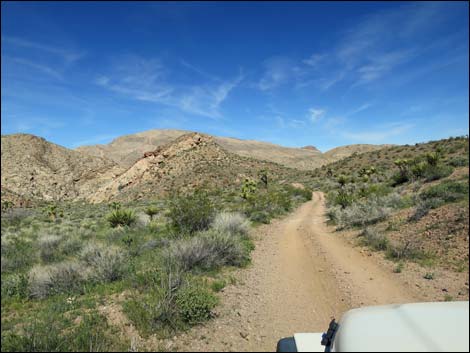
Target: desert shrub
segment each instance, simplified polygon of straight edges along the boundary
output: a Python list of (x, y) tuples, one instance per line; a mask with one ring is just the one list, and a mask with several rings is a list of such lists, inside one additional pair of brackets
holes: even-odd
[[(84, 314), (80, 323), (76, 326), (70, 325), (70, 321), (57, 318), (57, 313), (52, 310), (48, 310), (39, 314), (35, 314), (34, 317), (22, 326), (21, 334), (11, 331), (2, 332), (2, 351), (39, 352), (84, 351), (100, 351), (113, 350), (114, 339), (107, 333), (108, 329), (107, 318), (96, 312)], [(120, 347), (114, 347), (116, 350)]]
[(424, 200), (429, 199), (437, 198), (442, 199), (446, 203), (457, 202), (468, 198), (469, 192), (469, 187), (468, 183), (457, 182), (455, 181), (448, 180), (439, 184), (432, 186), (424, 191), (420, 194), (420, 198)]
[(53, 262), (61, 259), (61, 254), (59, 250), (59, 246), (62, 240), (61, 236), (53, 235), (49, 235), (41, 238), (38, 243), (39, 248), (39, 252), (41, 260), (45, 263)]
[(383, 235), (379, 233), (376, 229), (366, 228), (365, 228), (363, 232), (359, 235), (362, 237), (362, 241), (365, 245), (369, 246), (374, 249), (380, 251), (386, 250), (388, 246), (389, 242), (386, 236)]
[(424, 260), (432, 258), (432, 255), (424, 252), (418, 248), (415, 244), (410, 241), (403, 243), (394, 242), (394, 243), (390, 242), (387, 247), (386, 253), (386, 257), (393, 260), (401, 260), (405, 259), (414, 260)]
[(180, 264), (181, 268), (187, 271), (192, 270), (197, 268), (205, 270), (212, 270), (224, 265), (241, 266), (245, 264), (249, 258), (246, 248), (244, 248), (240, 240), (229, 234), (223, 233), (213, 230), (209, 230), (194, 237), (176, 242), (171, 249), (170, 253), (172, 258)]
[(1, 292), (2, 296), (11, 297), (17, 297), (21, 299), (27, 298), (29, 293), (28, 290), (28, 276), (24, 274), (15, 274), (10, 276), (2, 276), (1, 287)]
[(212, 224), (212, 228), (218, 232), (223, 233), (227, 233), (236, 236), (240, 236), (245, 237), (248, 235), (250, 228), (250, 223), (243, 214), (237, 213), (233, 213), (223, 212), (216, 215)]
[(143, 298), (135, 299), (126, 302), (123, 307), (125, 312), (131, 321), (135, 324), (139, 331), (146, 335), (151, 333), (155, 330), (168, 329), (172, 331), (176, 330), (179, 326), (179, 312), (176, 303), (176, 295), (183, 283), (183, 273), (180, 267), (171, 256), (165, 256), (161, 269), (157, 270), (153, 269), (146, 272), (142, 278), (149, 290)]
[(331, 220), (335, 221), (339, 228), (346, 228), (356, 226), (363, 226), (376, 223), (385, 219), (390, 215), (392, 208), (385, 203), (382, 198), (374, 198), (363, 201), (359, 201), (346, 208), (331, 208), (329, 215)]
[(119, 208), (114, 210), (110, 213), (108, 214), (107, 219), (108, 223), (114, 228), (114, 227), (123, 226), (129, 226), (133, 224), (136, 220), (136, 218), (135, 214), (132, 210), (128, 210)]
[(60, 245), (60, 251), (65, 255), (69, 255), (76, 254), (81, 250), (83, 245), (83, 241), (78, 237), (77, 236), (73, 236), (64, 240)]
[(426, 162), (422, 161), (415, 161), (411, 167), (410, 170), (411, 173), (414, 178), (417, 179), (424, 177), (427, 169), (428, 169), (428, 165)]
[(294, 197), (298, 197), (306, 201), (308, 201), (312, 199), (312, 190), (309, 188), (303, 188), (295, 187), (291, 185), (288, 185), (284, 187), (289, 193), (290, 195)]
[(74, 292), (80, 290), (84, 281), (83, 276), (83, 268), (78, 263), (72, 262), (65, 262), (54, 265), (50, 265), (45, 267), (39, 266), (34, 267), (30, 272), (29, 279), (29, 288), (31, 297), (36, 298), (42, 298), (59, 293), (64, 293)]
[(259, 223), (268, 224), (270, 223), (270, 218), (269, 214), (265, 211), (253, 211), (255, 212), (251, 212), (249, 216), (251, 221)]
[(1, 269), (2, 272), (15, 271), (20, 271), (31, 266), (35, 262), (35, 257), (33, 254), (34, 251), (32, 242), (28, 241), (22, 237), (18, 236), (12, 236), (4, 240), (5, 236), (4, 237), (2, 233), (1, 254), (2, 254)]
[(375, 184), (367, 185), (367, 184), (362, 186), (359, 190), (359, 196), (361, 197), (365, 197), (365, 198), (373, 196), (384, 196), (388, 194), (393, 190), (390, 186), (383, 184)]
[(440, 179), (448, 176), (452, 173), (453, 169), (452, 167), (440, 164), (439, 164), (435, 166), (429, 165), (424, 172), (424, 177), (427, 182), (428, 182)]
[(93, 269), (90, 274), (90, 279), (100, 282), (110, 282), (118, 280), (122, 278), (125, 272), (127, 259), (124, 252), (118, 248), (106, 248), (95, 244), (91, 244), (83, 249), (80, 258)]
[(184, 288), (177, 293), (176, 302), (182, 320), (187, 323), (192, 325), (204, 322), (211, 318), (211, 311), (217, 304), (217, 298), (208, 290), (200, 286), (189, 286)]
[(28, 219), (33, 213), (33, 211), (28, 209), (20, 208), (10, 208), (3, 212), (2, 210), (1, 217), (2, 226), (9, 226), (18, 227)]
[(467, 157), (454, 157), (447, 163), (450, 165), (454, 167), (459, 167), (468, 166), (469, 164), (469, 158)]
[(211, 289), (215, 292), (220, 292), (226, 286), (226, 282), (223, 280), (216, 280), (211, 283)]
[(186, 196), (179, 196), (173, 197), (170, 203), (169, 216), (171, 224), (176, 230), (185, 234), (190, 234), (207, 229), (211, 224), (214, 214), (214, 207), (206, 193), (202, 191), (196, 191), (194, 194)]
[(351, 193), (349, 193), (344, 190), (339, 190), (335, 195), (333, 204), (341, 206), (343, 209), (351, 205), (354, 201), (354, 195)]
[(414, 213), (409, 217), (409, 221), (414, 221), (414, 222), (418, 221), (422, 218), (428, 214), (431, 209), (435, 209), (445, 204), (444, 200), (438, 197), (431, 197), (433, 198), (421, 199), (419, 200), (415, 209)]

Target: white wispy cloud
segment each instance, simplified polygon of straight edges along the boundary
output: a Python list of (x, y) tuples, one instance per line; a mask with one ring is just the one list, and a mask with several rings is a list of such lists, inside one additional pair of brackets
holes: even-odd
[[(444, 20), (446, 16), (439, 9), (444, 5), (437, 3), (423, 3), (419, 4), (406, 4), (398, 8), (382, 10), (362, 17), (358, 22), (343, 33), (337, 44), (332, 46), (331, 50), (320, 54), (316, 53), (301, 61), (309, 70), (302, 81), (295, 88), (302, 88), (313, 84), (322, 90), (328, 90), (341, 82), (346, 82), (351, 88), (372, 83), (391, 75), (401, 65), (411, 61), (420, 56), (425, 56), (429, 47), (425, 34), (432, 30), (435, 23)], [(452, 39), (456, 43), (456, 38), (445, 38), (435, 40), (446, 44)]]
[(309, 115), (309, 118), (312, 123), (314, 123), (316, 122), (324, 116), (326, 112), (324, 109), (312, 108), (311, 107), (308, 111)]
[(95, 84), (133, 99), (161, 104), (178, 108), (186, 113), (209, 117), (215, 119), (223, 117), (220, 110), (222, 104), (228, 97), (231, 92), (243, 80), (243, 76), (240, 72), (235, 78), (216, 82), (211, 81), (193, 85), (170, 83), (168, 77), (172, 74), (159, 59), (146, 59), (135, 56), (131, 56), (119, 61), (119, 65), (113, 68), (111, 74), (98, 76), (95, 80)]
[(36, 62), (31, 61), (26, 59), (17, 57), (3, 56), (4, 60), (6, 60), (7, 64), (5, 64), (5, 71), (7, 72), (11, 69), (8, 63), (13, 64), (18, 64), (22, 66), (26, 66), (34, 69), (35, 70), (52, 77), (58, 80), (63, 80), (63, 74), (57, 70), (47, 65)]
[(305, 71), (289, 58), (281, 56), (277, 56), (267, 59), (263, 64), (263, 74), (256, 86), (262, 91), (268, 91), (279, 87), (285, 84), (296, 80), (304, 75)]
[(365, 103), (363, 104), (357, 108), (353, 109), (345, 114), (345, 116), (349, 117), (350, 116), (358, 113), (362, 111), (366, 110), (372, 106), (374, 104), (370, 103)]
[(325, 54), (312, 54), (309, 58), (302, 60), (303, 63), (312, 67), (315, 68), (327, 58), (327, 55)]
[(16, 46), (22, 47), (49, 53), (60, 57), (68, 63), (71, 63), (78, 60), (84, 56), (85, 52), (78, 51), (70, 49), (43, 43), (35, 42), (18, 37), (2, 36), (2, 41)]

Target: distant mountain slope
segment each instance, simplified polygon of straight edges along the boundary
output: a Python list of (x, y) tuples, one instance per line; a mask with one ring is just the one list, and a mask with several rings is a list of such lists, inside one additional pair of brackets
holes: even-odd
[(2, 196), (13, 195), (27, 199), (66, 200), (74, 199), (97, 188), (103, 180), (108, 179), (121, 172), (123, 168), (108, 159), (86, 155), (49, 142), (42, 138), (27, 134), (14, 134), (1, 136), (1, 176)]
[(191, 131), (175, 130), (161, 130), (151, 130), (134, 134), (121, 136), (115, 139), (109, 144), (101, 144), (86, 146), (81, 146), (75, 149), (78, 151), (89, 155), (108, 158), (125, 167), (130, 167), (143, 156), (144, 152), (151, 151), (162, 145), (168, 143), (185, 134)]
[(214, 138), (208, 135), (194, 133), (190, 133), (179, 137), (174, 141), (160, 147), (143, 157), (123, 173), (98, 189), (96, 193), (88, 199), (93, 202), (99, 202), (113, 199), (126, 200), (142, 199), (175, 191), (186, 191), (207, 184), (212, 187), (220, 187), (225, 188), (238, 187), (245, 177), (258, 178), (258, 173), (263, 169), (267, 170), (270, 180), (285, 181), (300, 179), (301, 172), (273, 163), (244, 157), (228, 152), (217, 143)]
[(394, 146), (390, 144), (377, 145), (367, 144), (354, 144), (352, 145), (347, 145), (334, 148), (324, 153), (324, 156), (328, 159), (329, 163), (340, 160), (349, 156), (355, 153), (364, 153), (378, 150), (384, 148)]
[[(339, 147), (325, 153), (323, 153), (313, 146), (308, 146), (301, 148), (295, 148), (285, 147), (266, 142), (214, 136), (214, 141), (224, 148), (228, 151), (243, 156), (278, 163), (288, 167), (304, 170), (311, 170), (315, 168), (348, 156), (356, 152), (360, 153), (380, 149), (384, 145), (352, 145)], [(181, 130), (150, 130), (130, 135), (123, 136), (113, 140), (110, 144), (104, 145), (82, 146), (77, 148), (77, 151), (83, 152), (95, 156), (105, 156), (126, 167), (130, 167), (134, 163), (143, 156), (144, 152), (153, 150), (160, 146), (169, 142), (189, 132)]]

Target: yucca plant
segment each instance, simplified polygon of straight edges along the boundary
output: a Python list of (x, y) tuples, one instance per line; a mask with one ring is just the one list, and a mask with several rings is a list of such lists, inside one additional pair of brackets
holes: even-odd
[(121, 208), (121, 204), (118, 202), (113, 202), (109, 204), (109, 208), (113, 210), (117, 210)]
[(158, 208), (155, 206), (151, 205), (146, 208), (144, 212), (150, 217), (150, 220), (153, 220), (153, 216), (157, 214), (158, 214)]
[(110, 223), (111, 227), (128, 226), (132, 225), (136, 220), (136, 218), (135, 214), (132, 210), (122, 209), (114, 209), (107, 217), (107, 221)]
[(51, 204), (44, 208), (44, 212), (48, 215), (51, 220), (52, 221), (56, 221), (54, 220), (58, 217), (56, 216), (63, 217), (63, 211), (58, 209), (57, 205)]

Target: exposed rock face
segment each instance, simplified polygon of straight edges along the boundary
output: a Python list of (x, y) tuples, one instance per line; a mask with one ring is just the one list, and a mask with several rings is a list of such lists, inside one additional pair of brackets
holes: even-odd
[(71, 200), (79, 198), (95, 190), (103, 181), (108, 180), (123, 170), (113, 162), (104, 158), (90, 156), (56, 145), (36, 136), (27, 134), (15, 134), (1, 137), (1, 177), (2, 195), (15, 195), (19, 198), (53, 200)]
[(316, 146), (309, 145), (307, 146), (302, 147), (302, 149), (313, 151), (321, 153), (322, 152), (315, 147)]

